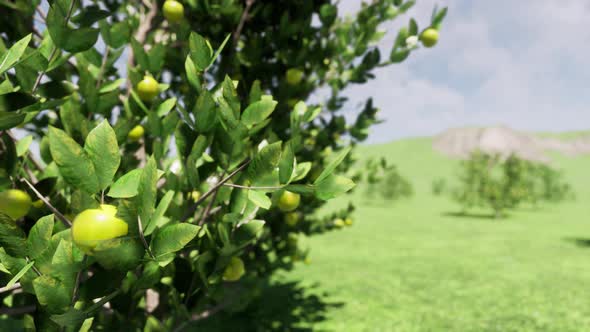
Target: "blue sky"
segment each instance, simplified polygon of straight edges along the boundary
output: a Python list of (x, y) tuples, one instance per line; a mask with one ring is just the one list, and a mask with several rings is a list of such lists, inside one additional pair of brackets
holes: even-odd
[[(506, 125), (516, 129), (539, 131), (562, 131), (588, 129), (590, 125), (590, 25), (590, 0), (530, 0), (526, 1), (504, 0), (449, 0), (445, 1), (418, 0), (416, 6), (405, 15), (384, 27), (390, 33), (379, 45), (387, 55), (399, 27), (414, 16), (419, 23), (428, 24), (432, 8), (436, 4), (449, 7), (449, 12), (441, 30), (439, 45), (432, 49), (419, 49), (404, 63), (378, 70), (376, 79), (362, 86), (354, 86), (345, 92), (351, 100), (346, 111), (352, 116), (359, 102), (372, 95), (386, 122), (374, 128), (370, 142), (386, 142), (400, 137), (433, 135), (451, 127), (478, 125)], [(360, 0), (341, 0), (340, 5), (341, 15), (352, 12), (360, 7)]]

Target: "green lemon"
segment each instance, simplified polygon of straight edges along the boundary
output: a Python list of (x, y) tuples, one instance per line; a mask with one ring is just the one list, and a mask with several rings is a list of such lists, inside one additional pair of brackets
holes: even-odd
[(429, 29), (424, 30), (420, 36), (421, 41), (424, 46), (429, 48), (434, 46), (437, 42), (439, 37), (439, 34), (437, 30), (432, 28), (427, 28)]
[(137, 92), (139, 96), (142, 101), (148, 102), (155, 98), (159, 92), (159, 88), (158, 83), (151, 75), (146, 75), (137, 85)]
[(163, 8), (163, 12), (164, 16), (169, 22), (173, 23), (177, 23), (179, 22), (183, 19), (184, 15), (184, 7), (180, 2), (173, 0), (166, 0), (164, 3)]
[(344, 222), (347, 226), (351, 226), (353, 224), (353, 220), (349, 217), (347, 217), (344, 221)]
[(339, 218), (338, 218), (334, 220), (334, 226), (340, 228), (345, 226), (345, 223), (343, 219)]
[(243, 261), (240, 258), (236, 257), (232, 257), (229, 264), (226, 268), (223, 273), (223, 280), (226, 281), (236, 281), (240, 279), (245, 273), (245, 269)]
[(288, 191), (284, 191), (279, 198), (277, 205), (280, 210), (284, 212), (290, 212), (294, 210), (299, 206), (300, 202), (300, 196), (299, 194)]
[(100, 242), (127, 235), (128, 231), (128, 226), (126, 222), (116, 217), (117, 207), (110, 205), (102, 205), (97, 209), (88, 209), (83, 211), (76, 216), (72, 225), (72, 237), (74, 242), (87, 254), (91, 254), (94, 249)]
[(304, 73), (301, 69), (292, 68), (287, 70), (286, 75), (286, 79), (288, 84), (291, 85), (296, 85), (300, 83), (301, 83), (302, 79), (303, 79)]
[(144, 128), (140, 125), (136, 125), (128, 134), (128, 138), (129, 140), (134, 142), (138, 141), (143, 137), (145, 132)]
[(0, 193), (0, 212), (4, 213), (13, 219), (18, 219), (25, 216), (29, 211), (32, 204), (31, 197), (25, 192), (21, 190), (15, 189), (10, 189)]
[(285, 215), (285, 222), (288, 226), (293, 227), (294, 227), (297, 225), (301, 218), (301, 214), (297, 212), (290, 212), (286, 214)]

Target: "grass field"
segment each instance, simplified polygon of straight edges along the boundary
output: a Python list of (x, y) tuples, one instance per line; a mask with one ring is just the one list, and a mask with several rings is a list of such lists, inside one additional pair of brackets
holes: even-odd
[(590, 331), (590, 203), (590, 157), (568, 158), (555, 156), (555, 166), (564, 169), (576, 191), (577, 201), (547, 206), (539, 210), (523, 209), (513, 212), (508, 219), (495, 220), (485, 216), (461, 217), (451, 216), (459, 209), (452, 201), (431, 195), (431, 183), (434, 178), (453, 175), (457, 161), (450, 160), (432, 151), (430, 139), (423, 138), (361, 148), (364, 156), (384, 156), (398, 165), (401, 173), (412, 179), (415, 191), (413, 199), (392, 203), (364, 201), (362, 188), (350, 196), (332, 203), (325, 209), (338, 208), (353, 199), (358, 206), (354, 227), (311, 238), (312, 264), (299, 266), (295, 271), (283, 273), (276, 281), (265, 301), (259, 303), (259, 316), (251, 318), (266, 322), (255, 330), (327, 331)]

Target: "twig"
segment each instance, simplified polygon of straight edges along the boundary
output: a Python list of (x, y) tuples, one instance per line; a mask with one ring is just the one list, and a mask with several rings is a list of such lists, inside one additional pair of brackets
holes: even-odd
[[(77, 272), (75, 283), (72, 295), (72, 299), (71, 302), (74, 306), (77, 300), (79, 291), (79, 287), (81, 280), (83, 270), (81, 268), (81, 270)], [(87, 257), (85, 254), (82, 263), (84, 266), (87, 259)]]
[(219, 187), (218, 187), (213, 194), (211, 200), (207, 206), (203, 211), (199, 219), (198, 225), (201, 226), (204, 224), (209, 215), (209, 213), (217, 197), (219, 191)]
[[(39, 161), (35, 159), (33, 155), (30, 153), (26, 153), (27, 157), (33, 164), (37, 170), (42, 171), (43, 169), (43, 168)], [(5, 131), (5, 132), (16, 144), (17, 140), (15, 136), (14, 136), (10, 130)]]
[(54, 213), (56, 217), (62, 221), (67, 227), (71, 227), (72, 223), (60, 212), (38, 191), (36, 189), (29, 181), (22, 177), (21, 181), (26, 183), (29, 187), (36, 195), (39, 199), (43, 201), (48, 208)]
[(143, 228), (141, 220), (141, 218), (138, 214), (138, 229), (140, 237), (145, 248), (151, 258), (155, 260), (156, 258), (152, 252), (146, 240), (143, 232)]
[(43, 11), (38, 5), (35, 9), (38, 14), (40, 15), (43, 20), (46, 20), (46, 15)]
[(20, 289), (22, 287), (20, 283), (19, 284), (18, 282), (13, 285), (9, 287), (4, 287), (0, 288), (0, 294), (1, 294), (13, 291), (14, 290)]
[[(31, 264), (31, 268), (38, 276), (42, 276), (42, 273), (34, 266), (34, 262), (32, 266)], [(30, 259), (28, 256), (25, 256), (26, 262), (29, 263), (30, 263), (31, 260)]]
[(98, 76), (96, 82), (96, 88), (97, 90), (100, 86), (106, 69), (106, 65), (108, 61), (108, 57), (110, 52), (110, 47), (107, 45), (105, 49), (105, 53), (104, 53), (101, 65)]
[(212, 194), (220, 187), (222, 186), (234, 176), (248, 166), (251, 160), (247, 160), (235, 170), (231, 173), (225, 178), (220, 181), (208, 191), (199, 198), (187, 211), (181, 220), (185, 221), (193, 214), (198, 206)]
[(249, 12), (252, 6), (255, 2), (255, 0), (246, 0), (246, 6), (244, 10), (240, 19), (240, 21), (236, 29), (233, 34), (233, 41), (234, 47), (236, 46), (238, 42), (243, 28), (246, 20), (247, 20)]
[(235, 188), (253, 190), (277, 190), (285, 188), (282, 186), (246, 186), (228, 183), (225, 183), (224, 186)]
[(36, 311), (36, 305), (30, 305), (28, 306), (19, 307), (11, 308), (6, 308), (4, 307), (0, 308), (0, 315), (16, 316), (19, 315), (30, 313), (32, 313)]

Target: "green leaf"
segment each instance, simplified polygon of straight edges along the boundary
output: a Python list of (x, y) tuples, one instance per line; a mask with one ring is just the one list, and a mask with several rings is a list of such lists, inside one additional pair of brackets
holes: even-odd
[(19, 157), (21, 157), (25, 155), (28, 151), (31, 144), (34, 138), (30, 135), (28, 135), (19, 140), (16, 145), (17, 155)]
[(135, 169), (122, 176), (111, 186), (109, 191), (107, 195), (114, 198), (128, 198), (136, 196), (138, 192), (139, 181), (143, 170), (141, 169)]
[(123, 237), (104, 241), (102, 241), (95, 247), (94, 256), (101, 266), (107, 269), (113, 269), (121, 271), (127, 271), (133, 269), (138, 265), (145, 254), (145, 249), (139, 240), (127, 237)]
[(352, 189), (356, 185), (353, 181), (345, 177), (340, 176), (336, 175), (330, 175), (315, 184), (316, 188), (315, 193), (316, 197), (322, 200), (328, 200), (336, 197), (347, 192)]
[(84, 149), (92, 162), (98, 179), (99, 190), (105, 190), (112, 182), (114, 176), (120, 165), (121, 158), (117, 141), (116, 135), (113, 129), (109, 124), (107, 120), (104, 120), (89, 133), (86, 139)]
[(6, 251), (11, 255), (22, 257), (26, 256), (25, 234), (16, 224), (10, 217), (5, 214), (0, 212), (0, 246), (5, 248)]
[(200, 92), (202, 87), (201, 86), (201, 79), (199, 78), (199, 74), (193, 62), (190, 57), (190, 55), (189, 54), (186, 58), (185, 63), (185, 71), (187, 78), (187, 79), (192, 87), (198, 92)]
[[(6, 253), (5, 248), (0, 246), (0, 261), (2, 264), (11, 274), (16, 275), (20, 271), (27, 265), (27, 261), (23, 258), (16, 258), (11, 256)], [(33, 292), (32, 286), (32, 282), (37, 276), (33, 271), (29, 270), (20, 278), (20, 282), (24, 290), (28, 292)], [(23, 249), (27, 246), (23, 245)]]
[(37, 278), (33, 281), (33, 285), (38, 302), (50, 313), (57, 313), (66, 311), (70, 304), (72, 293), (72, 289), (57, 279), (47, 275), (44, 275)]
[(158, 231), (155, 235), (151, 245), (152, 250), (157, 259), (167, 254), (176, 252), (184, 248), (196, 236), (200, 229), (200, 227), (196, 225), (185, 223), (178, 224), (168, 225)]
[(55, 6), (49, 8), (46, 19), (46, 25), (52, 40), (57, 47), (72, 53), (77, 53), (85, 51), (91, 48), (96, 43), (99, 34), (99, 30), (93, 28), (85, 27), (78, 29), (71, 29), (68, 27), (66, 18), (60, 9), (56, 9)]
[(26, 114), (20, 114), (8, 112), (0, 112), (0, 130), (7, 130), (15, 127), (19, 125), (25, 120)]
[(331, 175), (334, 171), (346, 157), (351, 150), (352, 149), (351, 147), (347, 147), (338, 153), (334, 159), (329, 163), (315, 181), (314, 184), (317, 184)]
[(268, 145), (262, 148), (257, 154), (248, 167), (247, 172), (249, 177), (252, 181), (253, 185), (259, 184), (258, 181), (266, 176), (270, 173), (276, 168), (280, 160), (281, 154), (281, 141)]
[(31, 230), (27, 239), (27, 249), (28, 255), (30, 259), (37, 260), (48, 247), (51, 241), (53, 228), (54, 228), (54, 218), (53, 214), (40, 218), (31, 229)]
[(207, 42), (205, 38), (195, 32), (191, 32), (189, 38), (189, 42), (190, 56), (192, 61), (196, 68), (200, 71), (205, 71), (209, 65), (211, 61), (211, 49)]
[(13, 286), (14, 284), (20, 280), (20, 278), (24, 276), (34, 264), (34, 261), (31, 261), (20, 270), (6, 285), (5, 287), (9, 288)]
[(152, 217), (151, 222), (144, 226), (144, 236), (150, 235), (154, 230), (158, 224), (159, 220), (164, 217), (164, 215), (168, 208), (174, 196), (174, 191), (170, 190), (163, 196), (158, 205)]
[(95, 22), (99, 21), (111, 15), (110, 12), (101, 9), (97, 6), (93, 5), (84, 8), (78, 15), (72, 17), (71, 21), (78, 24), (83, 27), (88, 27), (92, 26)]
[(249, 190), (248, 193), (248, 199), (256, 205), (262, 208), (267, 210), (271, 208), (272, 203), (269, 197), (267, 196), (266, 195), (264, 191), (253, 190)]
[(158, 178), (156, 163), (153, 156), (149, 158), (140, 177), (138, 188), (138, 194), (136, 198), (136, 202), (139, 216), (141, 217), (142, 224), (146, 225), (150, 223), (156, 200), (157, 190), (156, 186)]
[(254, 240), (261, 235), (265, 221), (261, 220), (254, 219), (242, 224), (235, 230), (234, 237), (235, 241), (240, 245), (243, 245), (250, 242), (250, 241)]
[(8, 70), (18, 63), (25, 51), (32, 38), (32, 34), (28, 34), (28, 35), (18, 41), (7, 51), (4, 54), (0, 59), (0, 75), (1, 75)]
[(158, 106), (156, 110), (156, 114), (161, 117), (166, 115), (173, 109), (176, 104), (177, 100), (176, 98), (170, 98), (163, 102), (159, 105)]
[(150, 63), (149, 58), (145, 51), (143, 47), (135, 38), (131, 38), (130, 42), (133, 52), (133, 54), (134, 58), (139, 66), (144, 70), (149, 70), (150, 66)]
[(241, 119), (242, 123), (248, 127), (252, 127), (254, 125), (263, 121), (271, 115), (278, 103), (276, 101), (267, 99), (262, 99), (258, 101), (251, 104), (245, 109)]
[(126, 80), (125, 78), (121, 78), (103, 85), (100, 89), (98, 93), (103, 94), (117, 90), (120, 86), (126, 82)]
[(281, 184), (285, 184), (289, 182), (292, 177), (295, 162), (295, 158), (293, 150), (291, 144), (288, 142), (285, 146), (284, 150), (283, 150), (279, 164), (279, 180)]
[(195, 117), (195, 126), (197, 131), (206, 133), (207, 132), (214, 128), (217, 118), (215, 101), (208, 90), (203, 90), (199, 96), (197, 100), (193, 109), (193, 113)]
[(240, 117), (240, 106), (241, 108), (240, 102), (236, 88), (236, 87), (230, 77), (226, 75), (224, 80), (222, 84), (222, 94), (223, 98), (220, 98), (219, 102), (223, 105), (224, 100), (231, 109), (234, 118), (237, 119)]
[(418, 25), (415, 19), (413, 18), (411, 18), (409, 24), (409, 35), (414, 36), (418, 35)]
[(27, 93), (18, 91), (19, 92), (11, 92), (6, 94), (0, 95), (0, 112), (10, 112), (22, 109), (31, 105), (37, 103), (37, 99)]
[(49, 135), (50, 149), (53, 160), (57, 165), (62, 176), (72, 187), (81, 189), (91, 194), (99, 192), (99, 184), (94, 165), (85, 151), (71, 138), (63, 131), (50, 125), (49, 130)]
[(211, 66), (215, 61), (229, 40), (232, 34), (228, 34), (224, 40), (211, 59), (209, 66)]
[(54, 315), (50, 316), (51, 320), (53, 321), (61, 327), (75, 327), (81, 325), (86, 319), (88, 315), (82, 311), (74, 308), (69, 308), (64, 314)]
[(447, 6), (439, 11), (434, 15), (433, 16), (431, 22), (431, 26), (437, 28), (440, 26), (445, 17), (447, 13), (448, 9)]
[(249, 100), (249, 104), (253, 104), (261, 99), (262, 93), (261, 84), (259, 80), (255, 80), (252, 85), (250, 90), (249, 97), (248, 102)]
[(307, 109), (304, 114), (303, 119), (304, 122), (310, 122), (312, 121), (321, 113), (322, 109), (319, 105), (318, 107), (310, 108)]
[(290, 182), (295, 182), (300, 180), (304, 178), (309, 172), (311, 170), (312, 164), (311, 162), (303, 162), (297, 164), (295, 170), (291, 179)]

